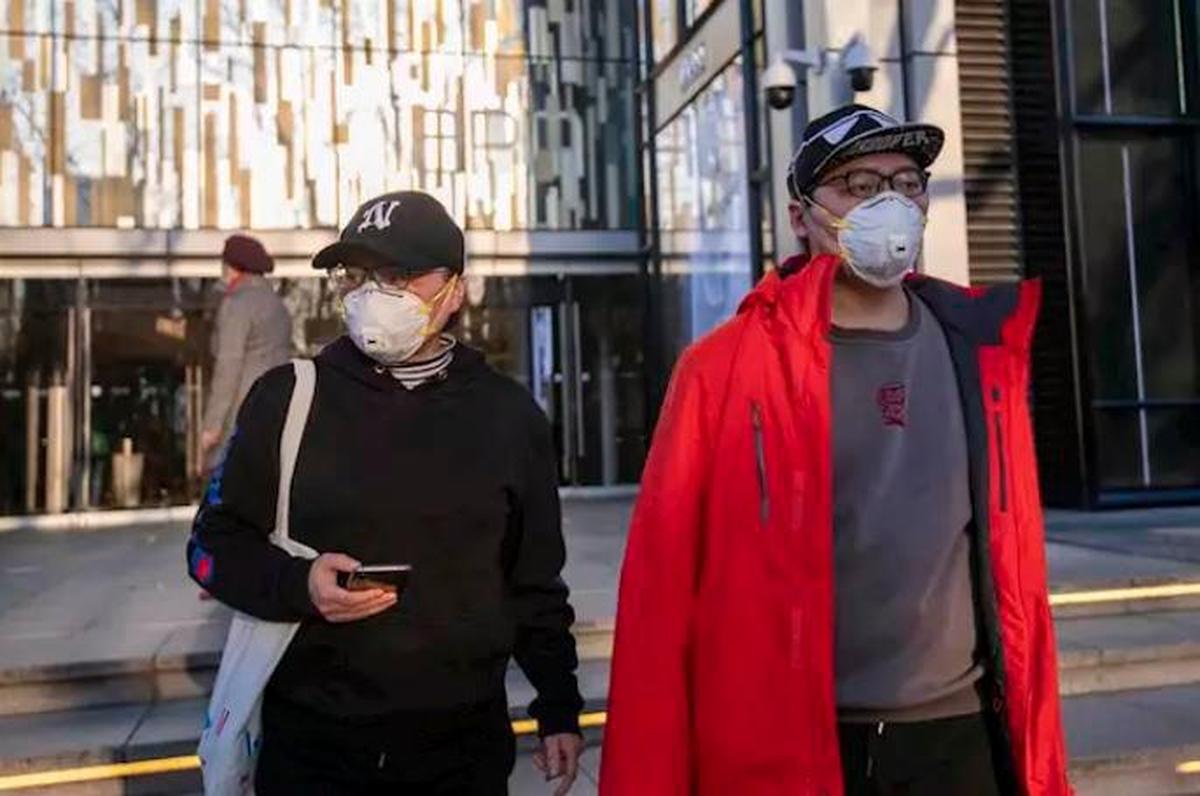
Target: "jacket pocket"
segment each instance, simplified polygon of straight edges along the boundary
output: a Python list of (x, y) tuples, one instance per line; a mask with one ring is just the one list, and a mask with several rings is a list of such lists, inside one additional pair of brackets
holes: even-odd
[[(1007, 454), (1003, 429), (1003, 419), (1001, 413), (998, 408), (993, 411), (993, 417), (997, 465), (998, 469), (999, 495), (998, 494), (999, 510), (1003, 513), (1007, 513), (1009, 500), (1008, 489), (1008, 469)], [(1001, 399), (1001, 393), (999, 388), (992, 388), (993, 401), (998, 407)]]
[(750, 407), (751, 421), (753, 433), (754, 451), (759, 497), (759, 517), (761, 525), (766, 526), (770, 516), (770, 503), (762, 415), (759, 403), (751, 401)]

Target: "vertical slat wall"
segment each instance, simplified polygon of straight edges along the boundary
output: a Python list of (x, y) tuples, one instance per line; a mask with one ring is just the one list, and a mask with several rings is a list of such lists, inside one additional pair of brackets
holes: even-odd
[(1012, 110), (1013, 99), (1006, 5), (1005, 0), (956, 0), (956, 19), (964, 159), (964, 186), (966, 199), (970, 278), (975, 285), (1014, 281), (1022, 275), (1014, 121)]

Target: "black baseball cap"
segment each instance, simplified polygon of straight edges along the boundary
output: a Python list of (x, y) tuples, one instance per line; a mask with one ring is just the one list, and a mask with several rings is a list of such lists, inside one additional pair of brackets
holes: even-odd
[(463, 273), (465, 244), (462, 230), (434, 197), (420, 191), (401, 191), (380, 195), (362, 204), (343, 229), (338, 241), (325, 247), (313, 259), (314, 268), (328, 270), (340, 265), (354, 265), (363, 254), (371, 255), (387, 265), (414, 274), (445, 268), (456, 274)]
[(804, 129), (801, 143), (790, 163), (787, 182), (789, 194), (795, 201), (813, 189), (822, 173), (856, 157), (884, 152), (896, 152), (910, 155), (921, 168), (926, 168), (934, 162), (943, 147), (945, 136), (944, 131), (935, 125), (916, 123), (903, 123), (885, 113), (861, 104), (847, 104), (812, 121)]

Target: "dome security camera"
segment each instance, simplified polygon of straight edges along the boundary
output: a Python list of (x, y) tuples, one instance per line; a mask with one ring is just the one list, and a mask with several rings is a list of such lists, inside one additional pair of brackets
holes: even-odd
[(782, 110), (791, 106), (797, 90), (797, 82), (794, 69), (782, 60), (776, 60), (762, 73), (762, 83), (767, 103), (774, 109)]
[(871, 90), (873, 84), (874, 74), (877, 68), (873, 55), (868, 45), (856, 35), (844, 48), (840, 57), (842, 67), (849, 77), (854, 92), (863, 92)]

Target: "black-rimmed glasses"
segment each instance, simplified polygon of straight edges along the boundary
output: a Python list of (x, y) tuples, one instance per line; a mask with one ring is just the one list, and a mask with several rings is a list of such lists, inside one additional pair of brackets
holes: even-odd
[(831, 186), (840, 186), (841, 190), (859, 199), (873, 198), (886, 188), (909, 198), (916, 198), (926, 193), (930, 176), (930, 172), (915, 168), (905, 168), (887, 175), (870, 169), (856, 169), (818, 183), (818, 187)]

